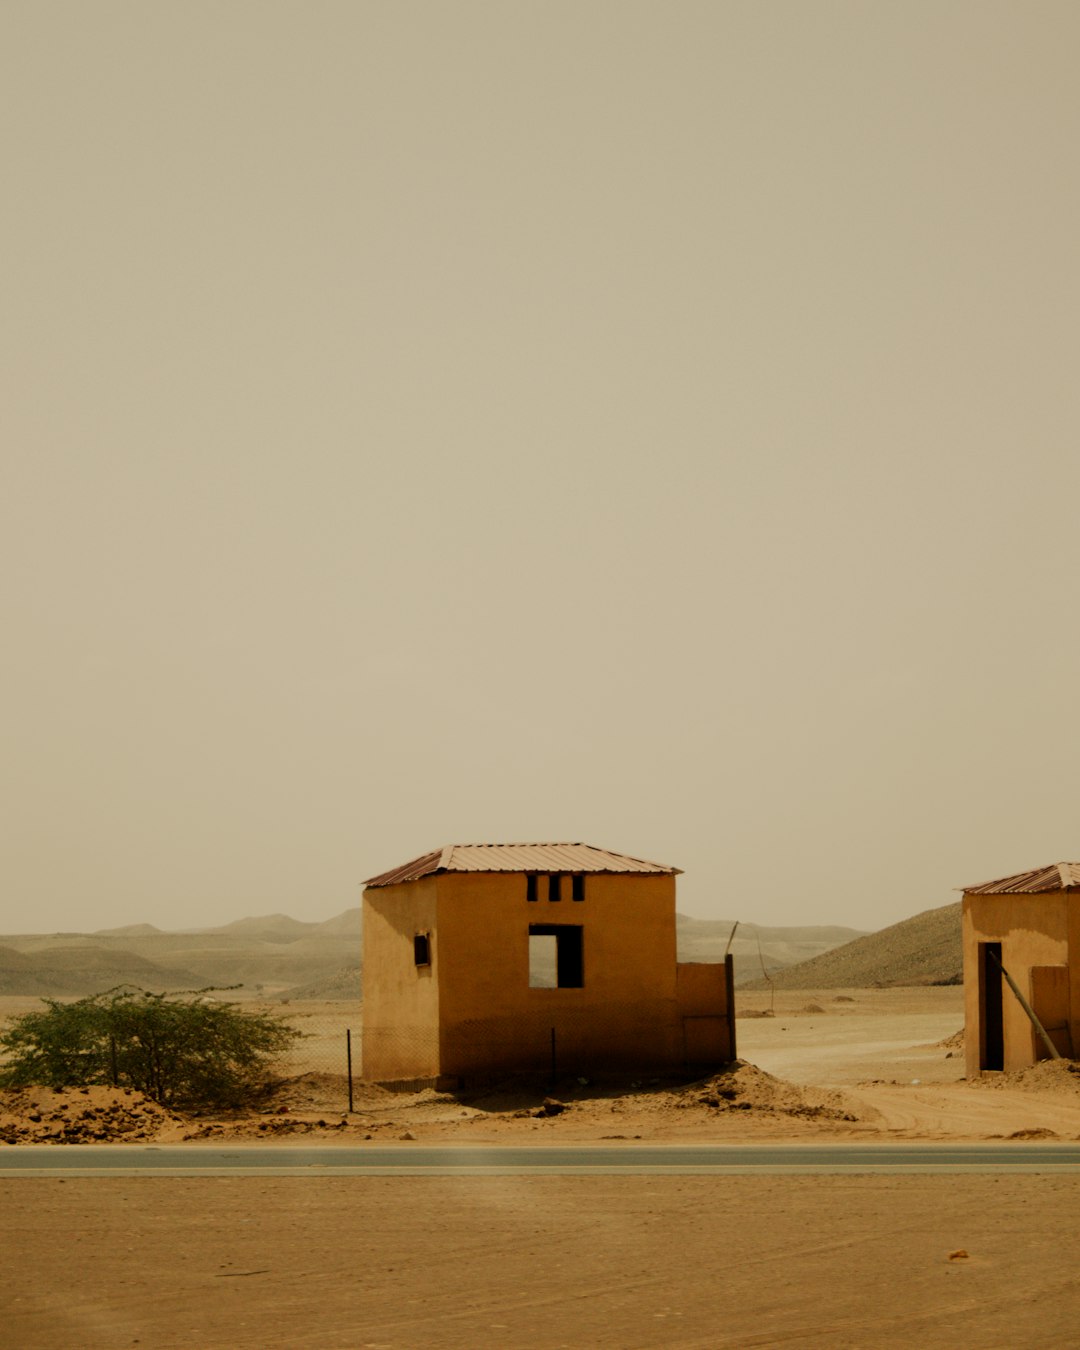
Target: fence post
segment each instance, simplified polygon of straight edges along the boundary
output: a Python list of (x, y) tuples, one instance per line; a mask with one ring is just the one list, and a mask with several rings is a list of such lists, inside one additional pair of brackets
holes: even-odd
[(348, 1110), (351, 1115), (354, 1110), (354, 1100), (351, 1039), (351, 1029), (347, 1028), (346, 1033), (347, 1066), (348, 1082)]

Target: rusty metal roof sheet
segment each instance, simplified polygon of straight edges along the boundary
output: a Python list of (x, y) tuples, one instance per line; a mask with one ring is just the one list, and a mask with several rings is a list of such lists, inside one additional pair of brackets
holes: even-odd
[(993, 881), (960, 888), (967, 894), (980, 895), (1003, 894), (1031, 894), (1065, 890), (1080, 889), (1080, 862), (1061, 862)]
[(364, 884), (370, 887), (386, 886), (443, 872), (634, 873), (674, 875), (680, 873), (681, 869), (613, 852), (583, 843), (526, 843), (522, 844), (456, 844), (432, 851), (389, 871), (367, 880)]

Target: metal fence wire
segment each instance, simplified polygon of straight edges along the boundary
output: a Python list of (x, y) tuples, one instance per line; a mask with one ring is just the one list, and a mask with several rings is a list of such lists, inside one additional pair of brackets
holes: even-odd
[(443, 1031), (441, 1041), (434, 1029), (390, 1024), (366, 1026), (364, 1033), (370, 1052), (369, 1063), (403, 1065), (403, 1076), (420, 1078), (438, 1073), (468, 1081), (506, 1074), (595, 1075), (631, 1073), (657, 1067), (686, 1072), (715, 1065), (731, 1057), (733, 1041), (726, 1014), (658, 1017), (654, 1008), (634, 1003), (613, 1003), (581, 1009), (566, 1006), (464, 1020)]
[(360, 1067), (362, 1020), (359, 1002), (334, 1004), (289, 1002), (259, 1005), (259, 1009), (270, 1013), (300, 1033), (299, 1037), (286, 1052), (275, 1060), (275, 1072), (285, 1076), (293, 1076), (310, 1073), (347, 1074), (350, 1042), (354, 1074), (359, 1077)]
[(404, 1089), (443, 1077), (467, 1086), (514, 1074), (595, 1076), (641, 1072), (659, 1065), (675, 1070), (704, 1068), (725, 1058), (716, 1048), (726, 1043), (726, 1018), (657, 1019), (649, 1008), (627, 1003), (582, 1009), (564, 1007), (464, 1020), (441, 1034), (435, 1027), (388, 1024), (364, 1027), (360, 1000), (344, 1001), (256, 1000), (245, 1006), (278, 1018), (301, 1034), (288, 1049), (273, 1060), (270, 1074), (290, 1091), (298, 1104), (304, 1101), (347, 1110), (354, 1094), (362, 1092), (365, 1035), (371, 1051), (369, 1064), (400, 1066), (399, 1071), (373, 1075), (378, 1081)]

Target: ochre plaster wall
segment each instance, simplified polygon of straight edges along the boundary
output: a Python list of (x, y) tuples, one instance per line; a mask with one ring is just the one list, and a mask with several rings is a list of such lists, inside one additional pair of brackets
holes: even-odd
[[(965, 997), (965, 1054), (967, 1075), (972, 1078), (980, 1073), (980, 1016), (978, 948), (980, 942), (1001, 942), (1003, 965), (1029, 1000), (1032, 995), (1030, 967), (1068, 964), (1071, 930), (1080, 931), (1075, 898), (1061, 891), (1037, 895), (964, 895), (962, 907), (962, 932)], [(1030, 1065), (1038, 1056), (1036, 1035), (1030, 1021), (1007, 984), (1002, 987), (1004, 1062), (1006, 1072)], [(1079, 987), (1076, 970), (1071, 973), (1070, 1028), (1075, 1042)]]
[[(1069, 1021), (1070, 1000), (1069, 979), (1069, 967), (1065, 965), (1032, 966), (1029, 971), (1031, 986), (1029, 1001), (1057, 1051), (1063, 1057), (1071, 1059), (1073, 1052)], [(1049, 1058), (1049, 1053), (1040, 1040), (1036, 1042), (1035, 1049), (1039, 1058)]]
[[(438, 876), (438, 918), (441, 960), (442, 1073), (461, 1076), (502, 1070), (550, 1068), (552, 1061), (552, 1029), (555, 1034), (555, 1064), (559, 1072), (681, 1063), (682, 1039), (676, 988), (675, 884), (673, 876), (587, 874), (583, 902), (571, 900), (569, 878), (563, 878), (563, 899), (549, 902), (545, 877), (538, 888), (538, 901), (529, 903), (525, 874), (449, 873)], [(583, 988), (529, 988), (529, 924), (582, 925), (584, 981)]]
[[(378, 1081), (484, 1076), (495, 1072), (525, 1070), (595, 1072), (723, 1061), (732, 1055), (724, 965), (676, 966), (675, 883), (674, 876), (587, 874), (583, 901), (573, 901), (570, 876), (562, 877), (561, 900), (550, 901), (546, 877), (540, 878), (535, 903), (527, 900), (527, 877), (521, 873), (446, 873), (419, 881), (369, 890), (364, 893), (364, 1077)], [(531, 988), (529, 984), (529, 925), (581, 926), (583, 937), (583, 987)], [(412, 937), (420, 931), (431, 934), (431, 967), (415, 967)]]
[(1066, 907), (1067, 955), (1064, 959), (1069, 966), (1068, 976), (1069, 996), (1069, 1035), (1071, 1047), (1070, 1054), (1080, 1054), (1080, 894), (1067, 892)]
[(677, 968), (677, 997), (682, 1025), (684, 1057), (688, 1064), (718, 1064), (735, 1058), (735, 1033), (732, 1004), (729, 1000), (728, 980), (731, 970), (727, 963), (678, 963)]
[[(436, 877), (363, 892), (363, 969), (364, 985), (362, 1074), (367, 1080), (382, 1081), (435, 1077), (439, 1074), (439, 997), (440, 937), (436, 930)], [(430, 934), (430, 964), (424, 968), (415, 965), (413, 937), (421, 932)]]

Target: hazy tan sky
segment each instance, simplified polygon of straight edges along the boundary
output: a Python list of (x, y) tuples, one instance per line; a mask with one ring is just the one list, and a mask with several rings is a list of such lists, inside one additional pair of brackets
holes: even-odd
[(0, 932), (96, 927), (144, 920), (175, 928), (279, 910), (318, 920), (356, 903), (359, 880), (445, 842), (580, 839), (682, 866), (680, 908), (702, 916), (875, 927), (952, 899), (950, 887), (1080, 854), (1076, 503), (1079, 499), (1080, 5), (1054, 2), (628, 0), (120, 3), (13, 0), (0, 11), (3, 264), (3, 862)]

